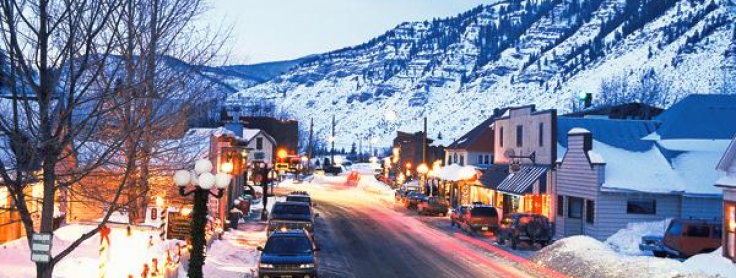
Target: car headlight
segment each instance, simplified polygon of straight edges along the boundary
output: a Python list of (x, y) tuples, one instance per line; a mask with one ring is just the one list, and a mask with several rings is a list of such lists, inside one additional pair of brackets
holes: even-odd
[(273, 268), (273, 264), (259, 263), (259, 268)]
[(299, 267), (303, 269), (312, 268), (316, 267), (314, 263), (309, 263), (307, 264), (300, 264), (300, 266)]

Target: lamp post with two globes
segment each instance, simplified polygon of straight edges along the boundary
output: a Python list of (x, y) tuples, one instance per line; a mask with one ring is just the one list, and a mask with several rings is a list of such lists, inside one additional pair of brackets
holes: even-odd
[[(207, 204), (209, 195), (219, 199), (223, 196), (225, 188), (229, 185), (231, 178), (229, 174), (225, 173), (212, 174), (213, 166), (209, 160), (201, 159), (196, 162), (194, 172), (183, 170), (177, 171), (174, 176), (174, 181), (179, 190), (180, 196), (187, 196), (194, 195), (193, 206), (193, 210), (191, 215), (190, 234), (192, 245), (188, 273), (188, 277), (193, 278), (202, 278), (203, 274), (202, 270), (205, 258), (204, 249), (206, 243), (205, 236), (205, 231), (207, 211)], [(211, 191), (213, 185), (218, 189), (216, 194)], [(191, 184), (194, 188), (187, 191), (186, 187)]]

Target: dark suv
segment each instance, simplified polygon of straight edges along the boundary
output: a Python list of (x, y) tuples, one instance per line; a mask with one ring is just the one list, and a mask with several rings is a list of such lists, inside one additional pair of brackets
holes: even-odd
[(310, 195), (307, 192), (303, 191), (296, 191), (289, 193), (286, 197), (286, 201), (293, 202), (301, 202), (309, 204), (311, 206), (315, 205), (312, 203)]
[(269, 277), (281, 277), (308, 278), (317, 277), (318, 273), (318, 253), (319, 249), (309, 235), (304, 230), (292, 230), (287, 232), (278, 231), (274, 232), (268, 239), (265, 246), (256, 248), (261, 252), (258, 267), (258, 277), (262, 278)]
[(419, 203), (422, 198), (426, 197), (427, 196), (417, 191), (413, 191), (407, 195), (405, 204), (406, 208), (417, 208), (418, 203)]
[(267, 234), (270, 235), (275, 231), (301, 230), (305, 230), (311, 234), (314, 232), (314, 220), (311, 207), (308, 203), (300, 202), (287, 201), (285, 202), (279, 202), (275, 203), (269, 216)]
[(547, 217), (539, 214), (527, 213), (510, 213), (502, 219), (500, 227), (497, 232), (497, 242), (502, 245), (507, 241), (510, 241), (512, 249), (516, 249), (519, 242), (524, 241), (528, 241), (532, 246), (538, 241), (543, 247), (549, 244), (553, 236), (554, 230)]
[(491, 233), (495, 232), (499, 225), (499, 216), (497, 208), (488, 205), (474, 204), (475, 205), (464, 207), (460, 207), (456, 210), (458, 211), (457, 215), (451, 217), (451, 226), (457, 225), (461, 228), (473, 233)]

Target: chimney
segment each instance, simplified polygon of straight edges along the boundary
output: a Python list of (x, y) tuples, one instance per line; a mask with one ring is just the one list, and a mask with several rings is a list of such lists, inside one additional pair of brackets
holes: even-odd
[[(568, 150), (573, 140), (582, 140), (582, 147), (584, 152), (586, 152), (592, 149), (592, 135), (590, 131), (586, 129), (582, 128), (572, 128), (568, 133)], [(580, 138), (582, 139), (577, 139)]]

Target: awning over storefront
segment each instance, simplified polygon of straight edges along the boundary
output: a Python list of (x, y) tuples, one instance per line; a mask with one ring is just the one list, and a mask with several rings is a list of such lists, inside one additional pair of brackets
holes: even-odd
[(496, 190), (521, 195), (521, 194), (532, 193), (532, 187), (534, 183), (542, 177), (546, 177), (546, 173), (550, 167), (526, 165), (521, 165), (520, 170), (516, 173), (509, 174), (497, 187)]

